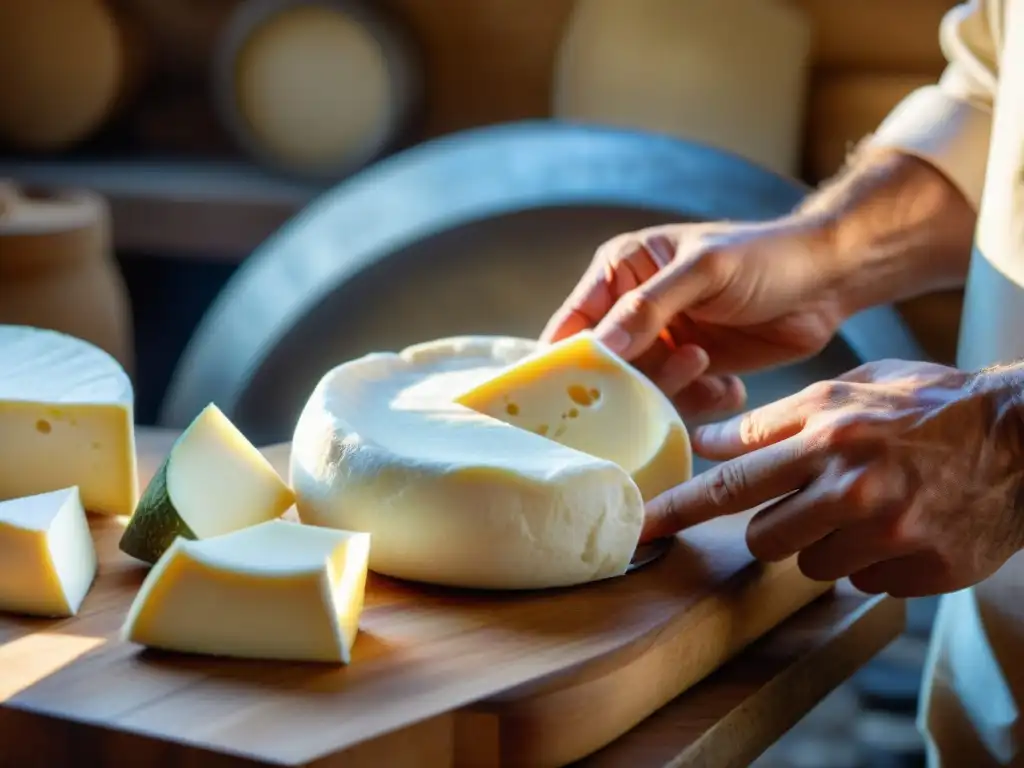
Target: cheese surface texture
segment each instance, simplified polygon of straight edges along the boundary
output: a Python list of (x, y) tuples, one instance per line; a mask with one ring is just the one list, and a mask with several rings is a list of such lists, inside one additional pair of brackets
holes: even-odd
[(170, 651), (252, 659), (349, 663), (364, 602), (370, 535), (305, 526), (281, 520), (275, 520), (199, 542), (178, 538), (148, 574), (128, 614), (122, 633), (125, 640)]
[(636, 483), (620, 465), (455, 403), (456, 397), (489, 380), (538, 349), (533, 341), (500, 337), (455, 337), (412, 346), (398, 353), (374, 353), (341, 365), (322, 378), (300, 416), (292, 443), (291, 480), (300, 517), (305, 523), (370, 532), (374, 540), (369, 567), (377, 572), (406, 579), (472, 588), (523, 589), (568, 586), (624, 574), (635, 549), (643, 520), (643, 499)]
[(21, 497), (77, 486), (85, 509), (98, 514), (130, 515), (138, 496), (135, 452), (133, 391), (129, 376), (112, 356), (87, 342), (57, 332), (22, 326), (0, 326), (0, 453), (0, 500)]
[(97, 559), (86, 517), (77, 488), (73, 487), (36, 495), (0, 502), (0, 611), (47, 617), (70, 617), (77, 613), (96, 575)]
[(195, 419), (175, 443), (146, 489), (121, 539), (120, 548), (128, 554), (146, 562), (155, 563), (179, 535), (189, 539), (205, 539), (268, 521), (281, 516), (294, 502), (293, 494), (267, 460), (214, 404), (209, 404)]
[(539, 350), (456, 397), (455, 402), (515, 426), (545, 436), (564, 445), (616, 463), (631, 475), (646, 501), (684, 481), (692, 475), (692, 456), (687, 430), (668, 398), (648, 379), (602, 345), (590, 333), (580, 334)]

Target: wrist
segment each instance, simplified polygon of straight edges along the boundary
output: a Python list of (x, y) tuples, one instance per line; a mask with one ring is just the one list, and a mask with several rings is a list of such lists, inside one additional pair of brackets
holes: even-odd
[(877, 150), (859, 158), (840, 179), (816, 193), (795, 213), (799, 218), (814, 221), (827, 235), (828, 247), (821, 252), (831, 265), (828, 271), (836, 295), (840, 297), (842, 313), (847, 316), (874, 305), (894, 302), (929, 292), (962, 285), (967, 273), (976, 216), (974, 210), (955, 186), (943, 174), (924, 161), (910, 155)]

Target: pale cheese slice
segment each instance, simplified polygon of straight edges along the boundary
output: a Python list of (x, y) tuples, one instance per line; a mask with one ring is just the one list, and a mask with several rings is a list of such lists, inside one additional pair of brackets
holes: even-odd
[(268, 521), (281, 516), (293, 503), (294, 496), (268, 461), (214, 404), (209, 404), (193, 421), (177, 440), (147, 487), (121, 539), (120, 548), (129, 555), (153, 564), (179, 535), (192, 540), (209, 538)]
[(155, 648), (178, 652), (253, 659), (349, 663), (364, 603), (370, 535), (305, 526), (282, 520), (275, 520), (198, 542), (178, 537), (148, 574), (129, 611), (122, 632), (124, 640)]
[(582, 333), (542, 348), (454, 398), (459, 404), (573, 448), (616, 463), (632, 476), (646, 501), (692, 477), (692, 455), (687, 429), (670, 401), (648, 378), (609, 350), (590, 333)]
[(77, 488), (72, 487), (42, 494), (0, 502), (0, 611), (47, 617), (68, 617), (76, 615), (94, 580), (97, 570), (97, 559), (86, 516)]
[(97, 514), (130, 515), (138, 497), (134, 428), (133, 390), (130, 379), (115, 358), (89, 343), (61, 333), (31, 327), (0, 325), (0, 499), (22, 497), (77, 486), (85, 509)]
[(397, 353), (374, 353), (336, 367), (320, 381), (299, 418), (292, 445), (291, 481), (300, 518), (307, 523), (372, 533), (371, 569), (394, 577), (464, 587), (500, 589), (522, 589), (567, 586), (624, 574), (635, 549), (644, 517), (641, 493), (626, 471), (614, 463), (565, 446), (457, 404), (452, 398), (534, 351), (535, 342), (499, 337), (456, 337), (414, 346)]

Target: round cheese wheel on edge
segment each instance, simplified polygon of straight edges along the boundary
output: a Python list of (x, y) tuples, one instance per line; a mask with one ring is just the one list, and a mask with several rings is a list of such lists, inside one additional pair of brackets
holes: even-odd
[[(454, 402), (464, 393), (485, 386), (500, 373), (519, 377), (527, 391), (544, 377), (535, 376), (540, 355), (576, 354), (588, 341), (571, 338), (541, 350), (532, 340), (498, 337), (456, 337), (415, 345), (396, 353), (374, 353), (338, 366), (321, 379), (299, 418), (292, 441), (291, 483), (303, 523), (371, 533), (370, 569), (387, 576), (458, 587), (493, 589), (529, 589), (570, 586), (624, 574), (635, 551), (643, 521), (643, 494), (632, 476), (644, 467), (628, 468), (541, 435), (543, 423), (524, 429)], [(649, 381), (599, 351), (588, 356), (584, 349), (577, 368), (585, 401), (605, 407), (596, 417), (616, 426), (618, 433), (593, 442), (609, 444), (614, 438), (651, 446), (652, 456), (680, 430), (686, 443), (667, 455), (676, 466), (674, 481), (662, 475), (658, 489), (688, 479), (692, 470), (685, 430), (670, 403)], [(574, 395), (562, 376), (551, 375), (552, 385)], [(510, 415), (522, 404), (513, 399), (508, 403)], [(589, 414), (577, 415), (582, 424)]]
[(259, 161), (293, 174), (315, 177), (340, 177), (382, 154), (397, 140), (417, 99), (418, 87), (405, 37), (373, 7), (351, 0), (263, 0), (242, 5), (228, 24), (218, 51), (214, 74), (221, 119), (240, 146)]
[(0, 142), (20, 149), (46, 151), (63, 149), (91, 135), (107, 121), (121, 104), (132, 79), (128, 39), (117, 18), (102, 0), (6, 0), (0, 3)]

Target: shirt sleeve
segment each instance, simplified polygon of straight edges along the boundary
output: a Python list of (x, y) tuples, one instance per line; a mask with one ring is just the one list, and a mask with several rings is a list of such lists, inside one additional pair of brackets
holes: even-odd
[(975, 209), (979, 207), (984, 183), (992, 124), (992, 112), (998, 74), (998, 42), (1002, 37), (1002, 22), (1005, 0), (973, 0), (954, 6), (943, 19), (939, 32), (942, 49), (949, 63), (937, 84), (919, 89), (908, 95), (887, 117), (867, 142), (867, 146), (892, 148), (920, 157), (940, 170), (958, 187)]

